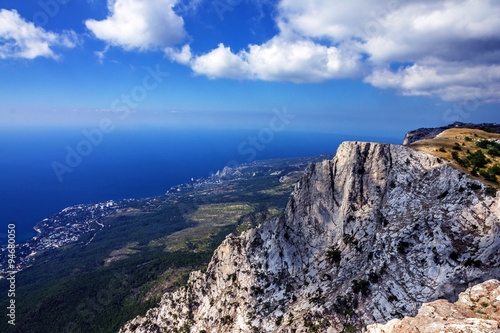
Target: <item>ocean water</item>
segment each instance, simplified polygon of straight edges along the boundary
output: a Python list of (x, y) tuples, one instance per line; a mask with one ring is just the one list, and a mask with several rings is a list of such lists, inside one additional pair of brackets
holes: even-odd
[[(324, 133), (290, 132), (275, 133), (273, 138), (263, 136), (264, 142), (258, 141), (258, 149), (252, 148), (248, 136), (258, 137), (259, 130), (177, 130), (161, 128), (117, 129), (111, 133), (93, 137), (93, 144), (82, 132), (82, 128), (21, 128), (0, 130), (0, 244), (6, 244), (7, 224), (15, 222), (17, 242), (35, 235), (33, 227), (36, 223), (68, 206), (115, 199), (150, 197), (160, 195), (172, 186), (202, 177), (206, 177), (227, 165), (230, 161), (241, 163), (262, 159), (308, 156), (334, 152), (342, 141), (350, 140), (380, 141), (399, 144), (399, 139), (364, 137), (353, 137)], [(79, 158), (72, 155), (71, 151), (82, 153)]]

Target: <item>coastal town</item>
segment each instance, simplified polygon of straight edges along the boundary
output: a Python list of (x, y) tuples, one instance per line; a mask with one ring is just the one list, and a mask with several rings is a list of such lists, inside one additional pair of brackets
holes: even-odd
[[(35, 258), (37, 254), (43, 251), (60, 248), (72, 243), (78, 242), (84, 235), (93, 233), (94, 236), (99, 230), (110, 226), (105, 224), (105, 218), (113, 215), (130, 213), (136, 211), (150, 211), (158, 208), (167, 201), (175, 202), (180, 195), (187, 195), (195, 190), (203, 190), (206, 194), (215, 192), (222, 181), (221, 172), (217, 172), (209, 177), (191, 181), (191, 182), (174, 186), (167, 190), (165, 195), (150, 198), (114, 200), (89, 204), (82, 204), (68, 207), (38, 223), (34, 228), (38, 235), (29, 239), (16, 243), (15, 260), (17, 272), (29, 266)], [(5, 277), (12, 270), (8, 268), (8, 249), (6, 244), (0, 247), (0, 279)], [(88, 242), (92, 242), (93, 235)]]
[[(173, 186), (163, 195), (149, 198), (113, 200), (88, 204), (81, 204), (68, 207), (38, 223), (34, 228), (38, 235), (16, 243), (15, 260), (16, 272), (30, 266), (35, 259), (36, 255), (44, 251), (62, 248), (70, 244), (81, 241), (83, 246), (90, 243), (99, 231), (110, 226), (106, 224), (106, 218), (114, 215), (138, 212), (145, 212), (157, 210), (164, 204), (168, 202), (176, 203), (183, 197), (193, 197), (202, 198), (208, 195), (216, 194), (221, 191), (224, 184), (230, 184), (226, 190), (231, 187), (230, 182), (266, 175), (280, 177), (280, 182), (285, 182), (298, 178), (302, 171), (311, 161), (332, 158), (331, 153), (310, 158), (297, 158), (261, 161), (257, 161), (232, 167), (227, 167), (205, 178), (193, 179), (189, 182)], [(11, 270), (8, 266), (9, 253), (7, 245), (1, 245), (0, 250), (0, 279), (5, 278)], [(82, 242), (82, 236), (88, 234), (92, 235), (89, 240)]]
[[(126, 199), (117, 201), (112, 200), (105, 202), (72, 206), (64, 209), (60, 212), (42, 220), (34, 228), (38, 234), (30, 239), (20, 242), (16, 244), (16, 268), (18, 271), (30, 265), (36, 254), (45, 250), (60, 248), (79, 240), (83, 234), (95, 232), (106, 227), (102, 222), (105, 217), (122, 212), (130, 211), (136, 207), (142, 207), (148, 200), (132, 199)], [(4, 275), (8, 270), (6, 265), (8, 252), (7, 246), (3, 246), (0, 250), (0, 275)]]

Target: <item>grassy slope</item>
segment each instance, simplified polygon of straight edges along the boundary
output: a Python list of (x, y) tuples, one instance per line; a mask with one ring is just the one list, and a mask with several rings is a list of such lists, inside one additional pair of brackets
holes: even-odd
[[(452, 157), (452, 152), (456, 151), (461, 159), (467, 159), (467, 150), (473, 153), (480, 149), (491, 162), (487, 164), (485, 168), (478, 168), (478, 170), (486, 170), (500, 162), (500, 157), (493, 156), (488, 153), (488, 149), (477, 147), (477, 143), (482, 140), (500, 140), (500, 134), (487, 132), (482, 130), (468, 129), (450, 129), (443, 132), (436, 137), (432, 139), (418, 141), (408, 146), (418, 150), (423, 151), (451, 162), (453, 167), (470, 176), (474, 179), (479, 180), (490, 186), (497, 187), (499, 186), (498, 182), (492, 182), (479, 175), (471, 175), (472, 166), (466, 167), (459, 165), (456, 160)], [(461, 150), (457, 150), (453, 149), (457, 143)], [(445, 152), (439, 150), (444, 148)], [(465, 139), (468, 138), (473, 141)]]

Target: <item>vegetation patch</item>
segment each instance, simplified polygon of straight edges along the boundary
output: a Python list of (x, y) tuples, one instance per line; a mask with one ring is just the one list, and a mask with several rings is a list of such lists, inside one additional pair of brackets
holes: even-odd
[(500, 134), (489, 131), (469, 129), (448, 129), (432, 139), (422, 140), (411, 144), (410, 147), (432, 154), (440, 158), (443, 158), (454, 163), (460, 171), (465, 172), (491, 186), (498, 187), (498, 183), (500, 174)]

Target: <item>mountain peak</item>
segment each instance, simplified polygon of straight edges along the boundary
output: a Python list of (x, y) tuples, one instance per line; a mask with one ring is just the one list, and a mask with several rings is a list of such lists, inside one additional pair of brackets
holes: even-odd
[(278, 332), (284, 330), (303, 332), (312, 329), (327, 332), (353, 332), (375, 322), (384, 323), (394, 318), (412, 314), (423, 303), (443, 297), (454, 300), (469, 284), (500, 276), (500, 199), (486, 193), (484, 185), (449, 166), (445, 160), (405, 146), (362, 142), (343, 142), (333, 159), (310, 165), (296, 186), (282, 215), (238, 236), (230, 235), (216, 251), (206, 272), (192, 273), (187, 286), (164, 296), (158, 307), (128, 323), (121, 332), (164, 332), (183, 329), (198, 332)]

